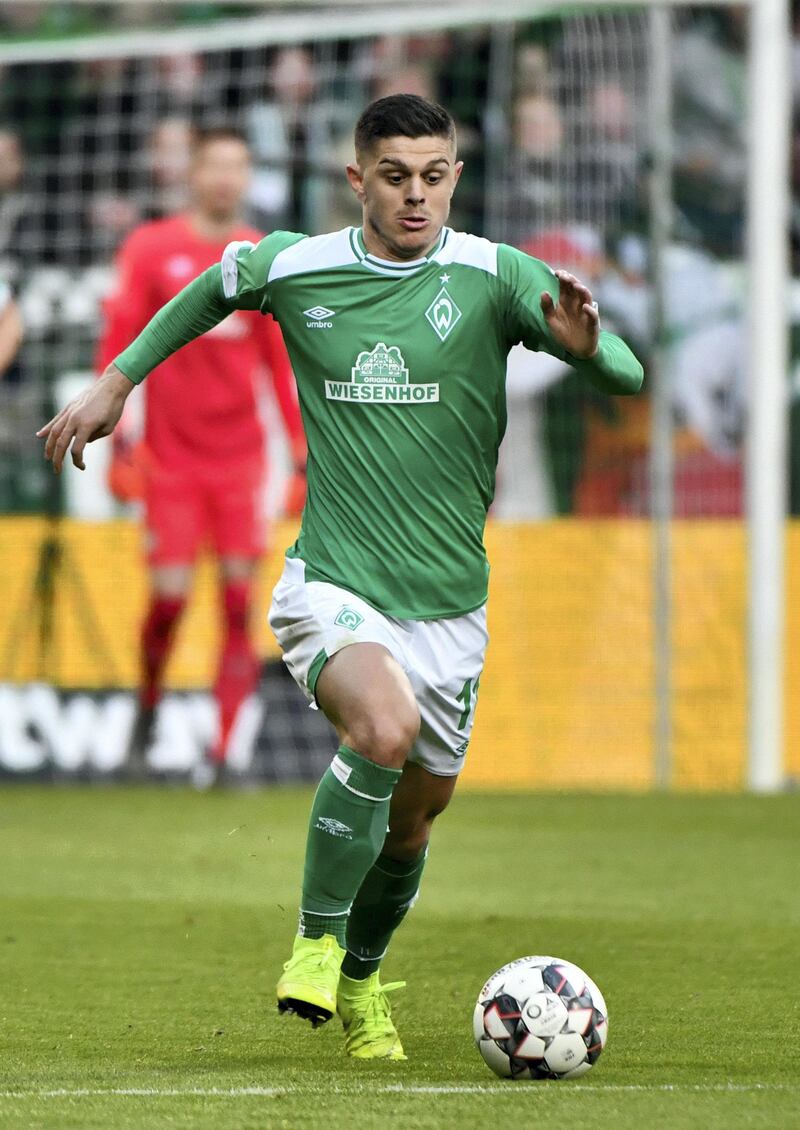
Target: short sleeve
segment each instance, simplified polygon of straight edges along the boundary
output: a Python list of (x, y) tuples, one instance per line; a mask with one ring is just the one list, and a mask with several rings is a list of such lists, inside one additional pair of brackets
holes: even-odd
[(543, 262), (507, 245), (500, 245), (498, 249), (498, 275), (507, 331), (510, 345), (522, 342), (529, 350), (553, 352), (553, 347), (540, 302), (542, 292), (546, 290), (557, 304), (560, 290), (558, 280), (550, 267)]
[(249, 241), (234, 241), (225, 248), (221, 261), (223, 297), (236, 308), (271, 312), (269, 289), (269, 274), (272, 263), (277, 255), (287, 247), (307, 237), (298, 233), (278, 231), (270, 234), (256, 244)]

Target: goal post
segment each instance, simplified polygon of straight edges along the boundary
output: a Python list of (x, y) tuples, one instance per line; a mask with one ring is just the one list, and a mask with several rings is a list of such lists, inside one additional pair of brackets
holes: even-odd
[[(500, 469), (510, 517), (536, 493), (536, 519), (566, 514), (576, 522), (540, 524), (543, 538), (576, 573), (550, 594), (569, 624), (563, 676), (574, 678), (580, 720), (566, 698), (549, 714), (557, 673), (544, 671), (535, 702), (546, 732), (538, 758), (523, 748), (540, 740), (534, 727), (516, 729), (508, 740), (520, 748), (518, 781), (553, 783), (557, 759), (576, 747), (587, 751), (577, 775), (614, 785), (703, 787), (711, 779), (761, 792), (777, 792), (786, 781), (786, 592), (789, 148), (790, 139), (789, 0), (747, 0), (745, 206), (742, 252), (713, 267), (738, 292), (747, 322), (743, 507), (746, 565), (741, 606), (730, 594), (741, 578), (735, 567), (723, 576), (716, 555), (739, 552), (732, 522), (718, 545), (708, 546), (690, 519), (733, 516), (734, 508), (681, 510), (678, 459), (674, 377), (675, 244), (691, 242), (676, 233), (673, 164), (682, 126), (674, 102), (669, 36), (697, 6), (686, 0), (573, 0), (562, 6), (547, 0), (435, 0), (398, 6), (375, 0), (213, 6), (221, 13), (204, 23), (109, 26), (90, 34), (0, 41), (0, 68), (23, 93), (27, 82), (58, 85), (68, 73), (70, 103), (60, 139), (29, 154), (29, 195), (44, 217), (39, 236), (24, 223), (27, 258), (17, 282), (29, 326), (20, 392), (0, 390), (24, 424), (0, 432), (0, 455), (16, 475), (34, 387), (45, 401), (61, 373), (89, 370), (113, 245), (91, 229), (98, 215), (124, 229), (123, 211), (153, 214), (153, 129), (163, 119), (205, 118), (211, 124), (225, 117), (261, 132), (260, 205), (271, 218), (297, 193), (290, 151), (271, 134), (280, 115), (264, 91), (271, 60), (283, 47), (309, 49), (321, 119), (304, 123), (307, 145), (323, 142), (326, 155), (306, 171), (305, 214), (322, 225), (346, 213), (335, 184), (356, 106), (397, 80), (424, 84), (441, 64), (448, 77), (431, 88), (467, 119), (461, 135), (469, 158), (456, 201), (463, 224), (536, 253), (576, 254), (589, 271), (621, 231), (632, 238), (624, 271), (651, 279), (651, 416), (625, 424), (641, 448), (627, 463), (625, 499), (603, 465), (604, 490), (617, 492), (617, 509), (575, 505), (588, 470), (569, 454), (573, 446), (601, 461), (612, 439), (607, 406), (576, 400), (563, 372), (519, 365), (524, 392), (511, 408), (508, 444), (549, 450), (513, 493), (514, 459)], [(591, 752), (602, 759), (630, 738), (647, 745), (648, 766), (596, 776)], [(683, 661), (709, 645), (701, 624), (707, 572), (716, 588), (707, 626), (727, 654), (732, 686), (714, 671), (715, 659)], [(493, 736), (500, 734), (516, 703), (488, 676), (481, 704)], [(604, 571), (587, 624), (587, 605), (573, 604), (571, 593), (587, 585), (578, 563), (596, 549)], [(167, 96), (159, 86), (163, 59), (199, 58), (205, 90), (191, 74), (176, 74)], [(513, 590), (536, 572), (505, 575), (498, 561), (499, 608), (513, 608)], [(741, 743), (740, 776), (715, 766), (729, 743)], [(716, 708), (730, 713), (714, 750), (697, 748), (710, 738)], [(463, 59), (436, 54), (436, 37), (457, 36)], [(726, 640), (724, 618), (745, 618), (740, 642)], [(594, 640), (602, 652), (598, 681), (584, 657)], [(623, 209), (642, 204), (647, 214), (632, 224)], [(727, 0), (706, 0), (710, 14), (735, 7)], [(618, 566), (628, 556), (647, 583)], [(693, 748), (710, 769), (692, 773)], [(15, 250), (0, 244), (0, 270)], [(520, 701), (528, 686), (507, 680)], [(591, 136), (595, 120), (606, 130), (599, 142)], [(690, 469), (697, 449), (678, 453)], [(695, 572), (690, 567), (693, 552), (706, 554)], [(518, 621), (540, 608), (530, 599)], [(708, 691), (703, 706), (682, 704)], [(184, 7), (167, 0), (158, 13)], [(14, 122), (0, 116), (0, 133)]]
[(747, 517), (749, 558), (749, 649), (748, 782), (753, 791), (772, 792), (783, 786), (784, 711), (785, 527), (787, 502), (788, 290), (789, 141), (790, 137), (789, 0), (756, 0), (750, 5), (749, 98), (747, 229), (749, 269), (749, 340), (748, 387), (749, 423), (746, 449)]

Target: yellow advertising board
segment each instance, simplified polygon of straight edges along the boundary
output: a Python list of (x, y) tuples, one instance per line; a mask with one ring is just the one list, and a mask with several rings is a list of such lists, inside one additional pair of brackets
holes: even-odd
[[(492, 567), (489, 613), (490, 645), (480, 691), (476, 725), (464, 773), (464, 784), (503, 788), (647, 788), (652, 784), (654, 701), (652, 531), (646, 521), (560, 519), (534, 524), (489, 523), (486, 540)], [(92, 524), (64, 521), (58, 542), (47, 547), (48, 523), (39, 517), (0, 520), (0, 682), (48, 681), (68, 689), (135, 685), (136, 643), (146, 592), (138, 526), (126, 521)], [(746, 738), (746, 568), (744, 527), (733, 520), (675, 521), (672, 642), (674, 783), (684, 789), (735, 789), (743, 784)], [(207, 687), (212, 681), (218, 631), (215, 574), (209, 562), (203, 562), (168, 672), (171, 687)], [(788, 526), (786, 767), (789, 774), (800, 777), (800, 667), (796, 643), (800, 635), (800, 522)], [(270, 592), (282, 565), (277, 550), (262, 566), (255, 612), (259, 647), (264, 656), (277, 654), (265, 617)], [(42, 599), (49, 577), (54, 575), (52, 645), (43, 664), (40, 643)], [(274, 543), (280, 550), (294, 539), (294, 525), (285, 522), (275, 530)]]

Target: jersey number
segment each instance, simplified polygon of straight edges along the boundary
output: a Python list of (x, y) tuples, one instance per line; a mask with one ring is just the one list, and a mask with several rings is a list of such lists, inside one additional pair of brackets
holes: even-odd
[(462, 730), (464, 729), (468, 721), (476, 699), (480, 680), (480, 676), (475, 680), (474, 687), (472, 679), (467, 679), (460, 693), (456, 699), (463, 704), (464, 708), (460, 716), (457, 729)]

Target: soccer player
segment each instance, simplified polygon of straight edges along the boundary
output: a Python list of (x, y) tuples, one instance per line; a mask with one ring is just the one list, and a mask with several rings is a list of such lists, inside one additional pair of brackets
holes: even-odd
[(589, 290), (576, 279), (510, 247), (454, 231), (445, 226), (460, 171), (453, 120), (444, 109), (414, 95), (393, 95), (369, 104), (355, 128), (355, 160), (346, 173), (363, 209), (363, 226), (313, 238), (285, 232), (271, 234), (255, 247), (230, 246), (215, 266), (185, 289), (116, 360), (101, 381), (41, 429), (47, 455), (59, 470), (70, 445), (73, 464), (82, 468), (85, 443), (111, 431), (131, 390), (159, 360), (236, 309), (271, 311), (282, 327), (296, 374), (309, 446), (309, 491), (301, 530), (275, 591), (269, 617), (292, 675), (335, 725), (341, 744), (315, 795), (309, 822), (298, 935), (277, 987), (278, 1007), (318, 1023), (340, 1013), (350, 1056), (366, 1059), (405, 1059), (391, 1013), (378, 970), (392, 935), (417, 897), (433, 819), (447, 807), (467, 751), (486, 644), (487, 563), (482, 538), (506, 416), (504, 385), (506, 354), (516, 341), (566, 360), (602, 391), (636, 393), (644, 376), (638, 362), (622, 340), (602, 330)]
[[(111, 483), (120, 496), (141, 484), (145, 509), (150, 596), (141, 631), (141, 680), (138, 711), (129, 746), (129, 766), (136, 775), (142, 774), (175, 630), (187, 601), (198, 551), (209, 541), (219, 557), (224, 632), (214, 692), (218, 704), (219, 730), (208, 768), (211, 779), (222, 774), (229, 737), (240, 705), (257, 685), (258, 662), (247, 625), (254, 571), (264, 550), (263, 487), (265, 475), (265, 441), (257, 403), (255, 377), (260, 365), (268, 370), (298, 466), (305, 465), (305, 445), (292, 372), (276, 321), (234, 309), (211, 332), (161, 364), (157, 378), (146, 385), (144, 443), (134, 459), (126, 442), (116, 443)], [(116, 289), (108, 301), (98, 360), (101, 371), (192, 278), (216, 262), (231, 241), (257, 241), (261, 234), (242, 224), (241, 211), (250, 176), (250, 154), (242, 135), (230, 128), (216, 128), (195, 135), (189, 177), (190, 201), (187, 212), (142, 225), (132, 232), (118, 254)]]

